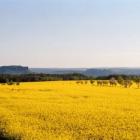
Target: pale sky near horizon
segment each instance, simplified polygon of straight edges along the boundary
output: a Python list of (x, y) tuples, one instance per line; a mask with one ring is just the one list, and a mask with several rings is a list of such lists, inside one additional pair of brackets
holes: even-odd
[(23, 65), (31, 67), (140, 67), (140, 0), (0, 0), (0, 65)]

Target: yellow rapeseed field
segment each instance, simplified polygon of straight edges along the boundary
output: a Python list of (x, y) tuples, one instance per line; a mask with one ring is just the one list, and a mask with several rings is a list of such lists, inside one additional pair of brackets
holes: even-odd
[(140, 140), (140, 89), (137, 89), (135, 86), (131, 88), (113, 87), (104, 87), (94, 86), (89, 83), (85, 84), (77, 84), (76, 81), (64, 81), (62, 82), (46, 82), (26, 83), (22, 83), (18, 86), (14, 85), (10, 86), (6, 85), (0, 85), (0, 132), (4, 134), (6, 137), (25, 140)]

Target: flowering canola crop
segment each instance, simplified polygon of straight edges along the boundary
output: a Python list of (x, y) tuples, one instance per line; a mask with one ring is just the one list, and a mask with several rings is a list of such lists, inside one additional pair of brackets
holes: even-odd
[(140, 140), (140, 89), (133, 87), (132, 88), (112, 87), (106, 86), (102, 87), (91, 85), (89, 81), (87, 84), (77, 84), (76, 81), (59, 81), (55, 82), (47, 82), (25, 83), (21, 83), (19, 86), (15, 85), (10, 86), (6, 85), (0, 85), (0, 131), (5, 137), (24, 140), (113, 140)]

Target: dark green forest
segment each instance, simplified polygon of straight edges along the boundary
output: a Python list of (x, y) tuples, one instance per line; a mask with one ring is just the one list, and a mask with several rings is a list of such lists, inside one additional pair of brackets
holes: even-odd
[(111, 80), (109, 79), (113, 78), (118, 81), (125, 80), (130, 80), (135, 82), (139, 82), (140, 80), (140, 76), (132, 75), (115, 75), (105, 76), (95, 77), (97, 78), (89, 76), (88, 76), (81, 74), (77, 73), (67, 74), (37, 74), (33, 73), (35, 74), (26, 74), (16, 75), (4, 74), (0, 74), (0, 83), (17, 82), (29, 82), (46, 81), (59, 81), (76, 80)]
[(16, 82), (30, 82), (45, 81), (54, 81), (69, 80), (85, 80), (94, 79), (93, 77), (89, 77), (81, 74), (75, 73), (71, 74), (26, 74), (16, 75), (4, 74), (0, 74), (0, 83)]

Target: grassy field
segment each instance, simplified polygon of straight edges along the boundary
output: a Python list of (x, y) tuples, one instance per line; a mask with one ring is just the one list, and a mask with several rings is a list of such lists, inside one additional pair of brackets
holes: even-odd
[(4, 85), (0, 85), (0, 132), (10, 139), (11, 138), (26, 140), (136, 140), (140, 140), (140, 89), (136, 89), (135, 87), (126, 89), (121, 87), (100, 87), (91, 85), (90, 83), (86, 84), (76, 84), (76, 82), (69, 82), (49, 82), (27, 83), (23, 83), (19, 86), (14, 85), (10, 86)]

